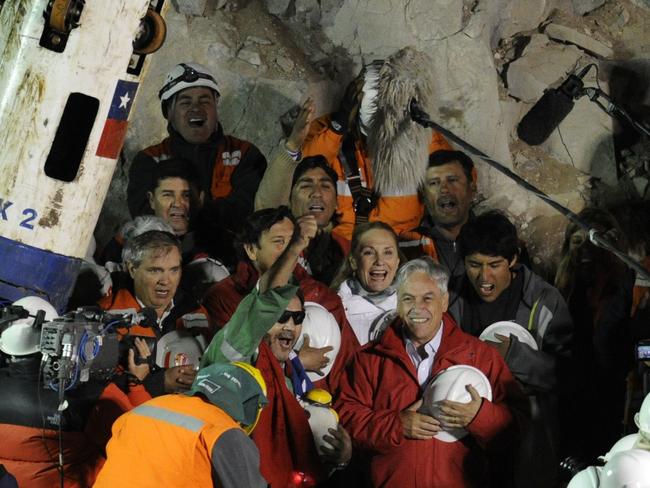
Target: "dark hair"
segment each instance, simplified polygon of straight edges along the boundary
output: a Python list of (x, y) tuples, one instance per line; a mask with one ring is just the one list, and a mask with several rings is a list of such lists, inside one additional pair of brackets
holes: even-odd
[(305, 301), (305, 297), (303, 292), (301, 288), (298, 288), (296, 292), (296, 296), (300, 301), (303, 308), (304, 310)]
[(236, 238), (235, 246), (239, 259), (249, 260), (243, 245), (252, 244), (259, 245), (260, 238), (263, 232), (271, 228), (272, 226), (288, 217), (294, 224), (296, 231), (297, 229), (296, 221), (288, 208), (284, 205), (276, 208), (268, 208), (256, 211), (246, 218)]
[(187, 181), (191, 186), (196, 184), (198, 180), (198, 176), (191, 162), (185, 159), (179, 158), (174, 158), (157, 162), (153, 180), (154, 184), (152, 191), (158, 186), (161, 180), (169, 178), (179, 178)]
[(470, 182), (474, 181), (474, 163), (466, 154), (460, 151), (450, 150), (439, 150), (429, 154), (429, 160), (428, 167), (435, 167), (450, 163), (457, 162), (461, 165), (467, 178)]
[(504, 214), (498, 211), (489, 211), (469, 221), (462, 227), (457, 240), (459, 247), (460, 254), (463, 258), (474, 253), (480, 253), (489, 256), (501, 256), (510, 262), (518, 253), (518, 240), (516, 227), (512, 224)]
[(291, 185), (292, 190), (298, 180), (306, 171), (317, 168), (322, 169), (331, 180), (336, 191), (336, 186), (338, 178), (337, 174), (329, 164), (326, 158), (322, 155), (315, 155), (306, 157), (300, 161), (300, 163), (295, 168)]
[(407, 261), (399, 245), (399, 238), (394, 229), (389, 225), (381, 221), (374, 221), (356, 225), (352, 235), (350, 252), (343, 261), (332, 281), (330, 285), (330, 289), (337, 290), (344, 281), (353, 276), (354, 272), (351, 263), (351, 258), (354, 257), (358, 258), (361, 245), (361, 237), (369, 231), (377, 229), (384, 230), (391, 234), (394, 239), (399, 259), (400, 266)]

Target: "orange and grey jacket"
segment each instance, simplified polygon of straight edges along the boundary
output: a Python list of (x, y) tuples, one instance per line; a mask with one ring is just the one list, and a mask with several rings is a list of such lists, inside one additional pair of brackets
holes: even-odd
[(259, 454), (257, 449), (241, 428), (225, 411), (197, 396), (187, 396), (183, 394), (171, 394), (152, 399), (120, 417), (114, 424), (112, 437), (107, 447), (107, 459), (94, 486), (98, 488), (119, 486), (124, 487), (173, 487), (190, 486), (198, 488), (222, 487), (226, 488), (243, 486), (255, 488), (268, 486), (259, 471)]
[[(333, 231), (350, 240), (354, 226), (355, 218), (352, 193), (346, 181), (344, 169), (339, 157), (344, 134), (335, 131), (331, 125), (331, 116), (327, 115), (317, 119), (312, 122), (309, 133), (303, 145), (302, 150), (304, 156), (323, 155), (338, 175), (337, 187), (338, 201), (338, 210), (341, 214), (338, 224)], [(417, 193), (401, 194), (382, 194), (369, 216), (369, 221), (376, 221), (380, 220), (392, 226), (395, 231), (399, 234), (414, 228), (418, 225), (423, 215), (423, 206)], [(355, 155), (363, 185), (369, 188), (373, 187), (373, 176), (371, 172), (371, 163), (361, 141), (357, 140), (355, 144)], [(450, 149), (448, 142), (438, 132), (432, 132), (432, 137), (429, 149), (429, 153), (442, 149)]]
[[(152, 328), (139, 325), (132, 326), (129, 330), (130, 335), (153, 338), (160, 337), (170, 331), (181, 329), (188, 330), (195, 336), (202, 335), (205, 339), (205, 343), (209, 344), (214, 334), (214, 328), (209, 325), (207, 312), (204, 307), (197, 304), (190, 296), (179, 290), (174, 298), (174, 305), (166, 316), (160, 322), (158, 332)], [(111, 295), (102, 298), (98, 303), (99, 307), (116, 314), (121, 313), (137, 313), (142, 311), (142, 307), (129, 289), (122, 288), (114, 291)], [(153, 370), (142, 383), (151, 396), (161, 396), (164, 392), (164, 370), (154, 366)], [(117, 329), (121, 334), (125, 334), (127, 329)], [(151, 352), (155, 356), (155, 350)]]

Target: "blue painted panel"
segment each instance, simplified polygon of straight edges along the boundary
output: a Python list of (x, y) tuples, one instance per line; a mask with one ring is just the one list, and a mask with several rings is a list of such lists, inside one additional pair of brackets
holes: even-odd
[(28, 295), (37, 295), (42, 297), (52, 304), (59, 312), (63, 312), (66, 306), (82, 263), (82, 259), (65, 256), (17, 242), (0, 236), (0, 299), (13, 301)]

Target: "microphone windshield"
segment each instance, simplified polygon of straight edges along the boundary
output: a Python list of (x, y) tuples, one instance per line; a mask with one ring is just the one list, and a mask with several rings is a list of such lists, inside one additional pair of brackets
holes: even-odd
[(546, 91), (540, 99), (522, 119), (519, 124), (517, 129), (517, 133), (520, 139), (530, 145), (538, 145), (544, 142), (566, 117), (572, 109), (574, 105), (573, 99), (557, 89), (551, 89)]

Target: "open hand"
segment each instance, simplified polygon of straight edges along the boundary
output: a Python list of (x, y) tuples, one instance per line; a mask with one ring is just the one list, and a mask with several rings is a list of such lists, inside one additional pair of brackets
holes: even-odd
[(301, 362), (304, 368), (309, 371), (315, 372), (322, 375), (321, 370), (329, 364), (330, 360), (325, 354), (333, 350), (333, 346), (326, 346), (322, 348), (314, 348), (309, 345), (310, 339), (308, 335), (304, 333), (303, 338), (303, 344), (298, 355)]
[(330, 435), (323, 436), (323, 439), (333, 447), (331, 449), (326, 446), (321, 446), (321, 457), (325, 463), (336, 465), (346, 464), (350, 461), (352, 453), (352, 445), (350, 436), (344, 428), (339, 424), (337, 429), (330, 428), (328, 431)]
[(489, 341), (485, 341), (485, 343), (495, 348), (501, 356), (501, 357), (505, 359), (511, 343), (511, 340), (509, 336), (499, 334), (495, 334), (495, 337), (501, 342)]
[(466, 388), (471, 397), (470, 402), (466, 403), (457, 402), (449, 400), (442, 400), (438, 405), (440, 413), (436, 416), (445, 429), (458, 428), (466, 428), (472, 421), (478, 412), (482, 404), (483, 399), (472, 385), (468, 384)]
[(422, 398), (398, 414), (402, 423), (405, 438), (420, 440), (427, 440), (433, 438), (436, 434), (442, 430), (440, 422), (434, 418), (416, 411), (422, 406)]
[(310, 124), (313, 118), (315, 111), (315, 105), (313, 100), (310, 97), (305, 100), (295, 121), (291, 133), (286, 142), (286, 146), (287, 150), (295, 152), (300, 150), (308, 133)]

